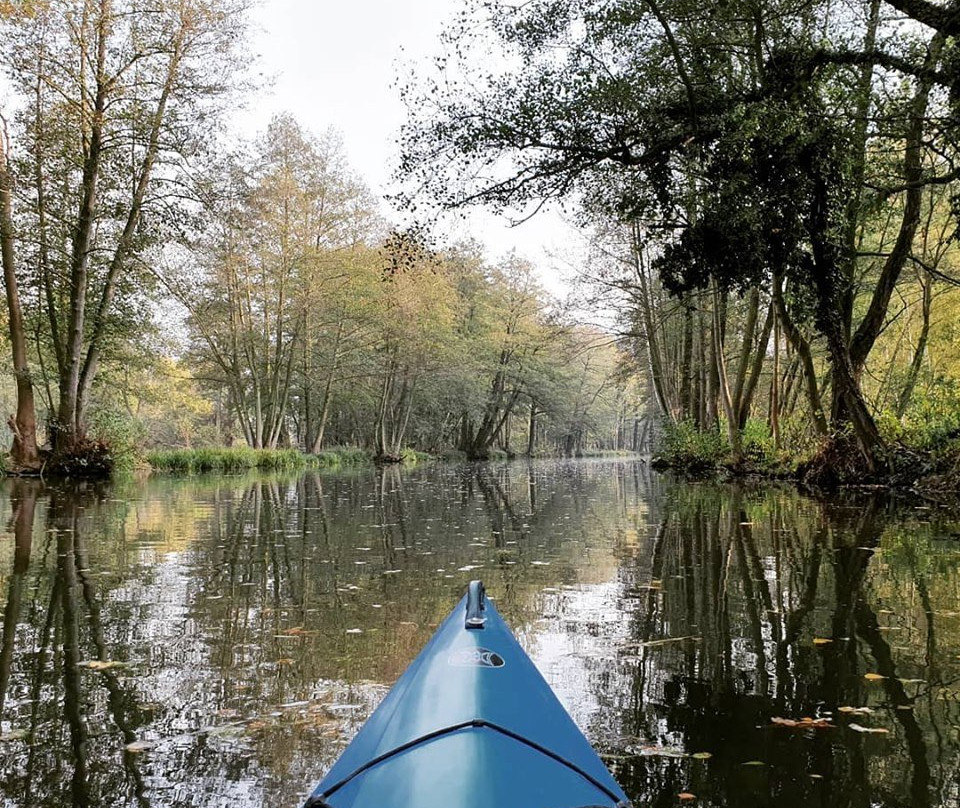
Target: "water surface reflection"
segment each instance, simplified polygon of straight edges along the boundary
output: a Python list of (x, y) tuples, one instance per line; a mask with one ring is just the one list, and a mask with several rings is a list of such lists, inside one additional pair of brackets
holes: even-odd
[(0, 584), (5, 601), (0, 659), (0, 804), (7, 806), (296, 806), (427, 638), (471, 578), (481, 577), (539, 666), (639, 805), (676, 805), (678, 792), (694, 792), (699, 805), (937, 806), (958, 803), (960, 586), (956, 527), (924, 510), (897, 508), (869, 498), (823, 505), (788, 490), (677, 484), (650, 475), (640, 462), (589, 462), (451, 466), (268, 478), (154, 479), (113, 488), (53, 486), (7, 480), (0, 492), (7, 528), (0, 538)]

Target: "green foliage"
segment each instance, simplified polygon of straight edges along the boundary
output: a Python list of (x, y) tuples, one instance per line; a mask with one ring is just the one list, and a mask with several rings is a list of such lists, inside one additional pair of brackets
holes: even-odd
[(878, 423), (890, 439), (899, 441), (915, 449), (922, 450), (935, 449), (960, 436), (960, 381), (940, 376), (915, 389), (909, 406), (902, 419), (885, 410), (878, 418)]
[(139, 458), (139, 448), (142, 444), (145, 432), (142, 423), (124, 411), (113, 409), (101, 409), (93, 412), (89, 425), (90, 437), (109, 448), (114, 471), (129, 471), (135, 466)]
[(756, 418), (749, 418), (741, 434), (743, 452), (746, 459), (756, 462), (763, 462), (772, 458), (775, 454), (774, 440), (766, 421)]
[(309, 465), (316, 465), (322, 467), (336, 467), (368, 464), (373, 460), (369, 451), (356, 447), (339, 447), (319, 452), (314, 455), (309, 455)]
[(401, 451), (401, 459), (404, 464), (413, 465), (428, 461), (432, 459), (431, 455), (410, 448), (406, 448)]
[(147, 460), (154, 471), (182, 474), (211, 472), (234, 473), (255, 469), (273, 471), (292, 470), (362, 464), (370, 461), (369, 453), (361, 449), (351, 447), (325, 451), (315, 455), (291, 449), (278, 450), (239, 447), (235, 448), (213, 448), (166, 450), (155, 451), (147, 453)]
[[(664, 429), (661, 449), (654, 458), (654, 464), (684, 471), (699, 472), (722, 469), (729, 466), (732, 460), (731, 450), (722, 427), (710, 430), (701, 430), (692, 421), (686, 420)], [(741, 432), (742, 459), (738, 469), (778, 477), (791, 474), (805, 454), (806, 444), (798, 443), (803, 449), (777, 451), (769, 426), (763, 419), (750, 418)]]
[(102, 440), (86, 438), (74, 442), (66, 449), (55, 454), (47, 465), (46, 470), (51, 476), (62, 477), (76, 477), (88, 479), (100, 479), (110, 477), (114, 472), (116, 464), (114, 455), (109, 444)]
[(223, 449), (208, 448), (189, 450), (167, 450), (148, 453), (147, 459), (154, 470), (181, 473), (208, 472), (213, 471), (227, 473), (233, 473), (256, 468), (274, 470), (305, 467), (307, 462), (303, 454), (287, 450), (260, 450), (244, 447)]
[(664, 432), (662, 448), (655, 458), (655, 462), (675, 468), (691, 471), (700, 471), (715, 468), (729, 452), (729, 446), (720, 431), (716, 430), (701, 431), (692, 421), (686, 420), (665, 428)]

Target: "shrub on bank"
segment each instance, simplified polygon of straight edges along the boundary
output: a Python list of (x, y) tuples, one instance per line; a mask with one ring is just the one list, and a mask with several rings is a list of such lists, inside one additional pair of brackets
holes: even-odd
[(113, 472), (129, 472), (137, 465), (139, 458), (139, 448), (144, 438), (144, 430), (139, 420), (131, 416), (125, 411), (107, 408), (96, 410), (90, 417), (89, 429), (91, 440), (85, 442), (86, 446), (78, 446), (75, 454), (80, 455), (84, 451), (101, 452), (105, 450), (110, 456), (110, 468), (104, 476), (109, 476)]
[(433, 459), (429, 454), (405, 447), (401, 452), (402, 463), (409, 465), (413, 465), (431, 460)]
[(742, 455), (738, 463), (734, 463), (731, 449), (726, 437), (726, 429), (722, 421), (716, 428), (703, 430), (690, 420), (664, 426), (659, 450), (653, 457), (653, 468), (669, 468), (684, 472), (700, 474), (713, 471), (729, 471), (765, 475), (780, 478), (792, 475), (800, 461), (817, 448), (806, 435), (797, 434), (790, 438), (781, 437), (781, 446), (788, 444), (792, 449), (777, 449), (768, 424), (762, 419), (750, 418), (740, 433)]
[(693, 421), (686, 420), (664, 426), (662, 448), (654, 457), (654, 465), (689, 471), (704, 471), (716, 468), (729, 454), (729, 446), (719, 430), (701, 430)]
[(902, 444), (917, 450), (938, 450), (960, 438), (960, 383), (947, 379), (938, 379), (924, 387), (918, 387), (911, 399), (910, 405), (901, 418), (889, 409), (882, 410), (877, 417), (877, 422), (883, 436), (888, 442)]
[(64, 477), (94, 479), (102, 479), (109, 478), (117, 467), (116, 459), (111, 446), (106, 441), (88, 438), (79, 440), (69, 449), (53, 453), (45, 467), (45, 473), (52, 477)]

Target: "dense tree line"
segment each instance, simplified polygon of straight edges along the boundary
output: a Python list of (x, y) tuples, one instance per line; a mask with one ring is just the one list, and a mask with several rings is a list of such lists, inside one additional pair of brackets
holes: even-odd
[(1, 56), (12, 91), (0, 152), (0, 232), (17, 411), (9, 420), (15, 458), (25, 468), (41, 465), (38, 435), (60, 456), (89, 449), (89, 437), (125, 429), (162, 445), (241, 441), (255, 447), (361, 445), (386, 459), (410, 449), (459, 449), (466, 455), (640, 447), (651, 421), (721, 439), (736, 463), (751, 453), (759, 422), (770, 445), (847, 447), (852, 467), (881, 472), (890, 465), (890, 442), (939, 427), (947, 438), (960, 430), (960, 401), (954, 357), (957, 80), (953, 14), (921, 0), (689, 4), (689, 0), (513, 3), (475, 0), (447, 31), (437, 70), (404, 88), (412, 113), (401, 138), (401, 172), (441, 209), (477, 204), (534, 210), (548, 198), (571, 202), (591, 236), (593, 253), (583, 270), (604, 302), (620, 308), (621, 340), (583, 326), (537, 285), (532, 267), (514, 255), (491, 263), (474, 245), (434, 246), (425, 230), (395, 231), (380, 218), (378, 202), (350, 170), (335, 136), (306, 134), (292, 117), (280, 116), (253, 142), (227, 147), (222, 136), (223, 109), (244, 92), (244, 0), (57, 0), (0, 6)]
[(222, 404), (226, 434), (259, 448), (297, 447), (316, 452), (329, 445), (363, 445), (382, 458), (399, 458), (406, 447), (432, 451), (456, 449), (473, 458), (487, 457), (495, 448), (516, 454), (545, 450), (577, 455), (598, 442), (607, 448), (626, 447), (625, 423), (638, 410), (620, 370), (618, 347), (604, 334), (575, 324), (538, 285), (532, 265), (512, 254), (491, 265), (473, 245), (435, 250), (421, 233), (388, 231), (375, 212), (375, 201), (344, 165), (336, 140), (311, 138), (290, 117), (279, 117), (247, 154), (233, 156), (210, 177), (210, 201), (196, 229), (197, 236), (170, 258), (180, 267), (169, 286), (188, 310), (192, 347), (186, 360)]
[(4, 274), (18, 398), (17, 415), (10, 420), (16, 461), (27, 468), (39, 466), (35, 393), (41, 398), (49, 440), (61, 457), (83, 449), (96, 384), (105, 365), (122, 359), (150, 321), (148, 296), (153, 277), (146, 255), (182, 219), (191, 182), (190, 167), (210, 150), (210, 128), (231, 92), (240, 61), (244, 2), (197, 0), (54, 0), (3, 5), (0, 56), (15, 98), (5, 116), (0, 185)]
[[(669, 422), (686, 421), (711, 431), (723, 425), (734, 461), (741, 459), (747, 416), (764, 413), (773, 433), (783, 413), (801, 405), (809, 432), (851, 436), (859, 470), (881, 470), (888, 465), (888, 414), (903, 419), (920, 392), (946, 386), (929, 356), (934, 309), (951, 314), (954, 254), (958, 80), (952, 6), (866, 0), (845, 3), (739, 2), (691, 4), (686, 0), (509, 3), (492, 0), (471, 4), (472, 12), (447, 31), (448, 50), (437, 73), (407, 85), (412, 117), (404, 135), (404, 173), (417, 173), (445, 208), (482, 202), (508, 208), (561, 198), (577, 202), (597, 234), (598, 261), (591, 274), (624, 293), (624, 324), (639, 336), (637, 356), (649, 368), (660, 412)], [(501, 69), (475, 69), (478, 51), (499, 53)]]
[(474, 247), (436, 248), (419, 232), (392, 232), (378, 212), (379, 203), (348, 167), (336, 135), (311, 136), (291, 116), (280, 116), (253, 142), (230, 145), (223, 135), (224, 110), (245, 92), (245, 1), (192, 0), (56, 0), (0, 6), (0, 55), (12, 92), (0, 147), (0, 232), (17, 412), (9, 419), (15, 464), (34, 470), (52, 458), (37, 445), (48, 440), (54, 459), (107, 451), (102, 440), (168, 445), (242, 442), (257, 448), (294, 447), (314, 453), (335, 444), (361, 445), (383, 459), (399, 458), (406, 449), (457, 450), (483, 458), (492, 451), (581, 453), (591, 447), (633, 446), (637, 402), (615, 344), (605, 335), (580, 326), (538, 287), (532, 266), (512, 255), (493, 265)]

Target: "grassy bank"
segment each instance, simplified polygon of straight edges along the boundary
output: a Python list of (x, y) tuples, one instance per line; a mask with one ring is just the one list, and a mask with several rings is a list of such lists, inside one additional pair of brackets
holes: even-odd
[(246, 447), (231, 448), (215, 448), (160, 450), (147, 453), (146, 459), (153, 471), (177, 474), (186, 474), (207, 472), (236, 473), (255, 469), (270, 471), (295, 470), (310, 468), (332, 468), (371, 462), (371, 456), (364, 450), (353, 448), (341, 448), (328, 450), (317, 454), (307, 454), (294, 450), (253, 449)]
[(661, 448), (652, 459), (654, 468), (696, 476), (753, 476), (791, 480), (826, 489), (842, 486), (877, 485), (956, 498), (960, 495), (960, 430), (945, 430), (916, 432), (884, 430), (888, 448), (883, 469), (868, 475), (852, 435), (840, 434), (825, 440), (792, 440), (776, 448), (764, 422), (750, 422), (742, 433), (743, 450), (740, 462), (734, 462), (729, 446), (720, 430), (699, 431), (691, 423), (682, 423), (666, 428)]

